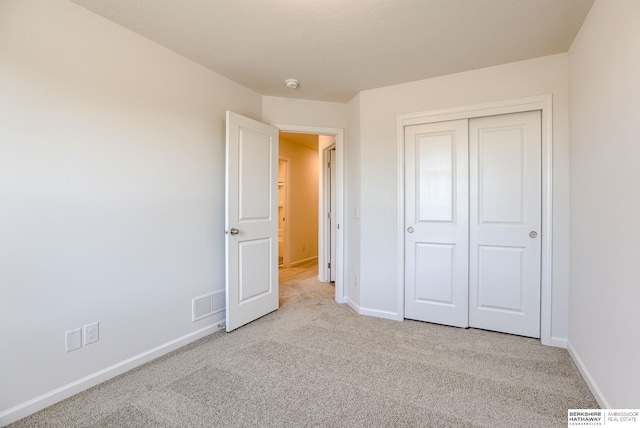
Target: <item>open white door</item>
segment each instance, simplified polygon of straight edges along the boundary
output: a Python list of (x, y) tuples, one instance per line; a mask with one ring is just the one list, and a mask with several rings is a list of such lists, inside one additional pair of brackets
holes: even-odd
[(278, 216), (277, 212), (278, 198), (278, 129), (228, 111), (226, 115), (226, 207), (225, 230), (226, 256), (226, 330), (231, 331), (277, 309), (279, 304), (278, 287)]

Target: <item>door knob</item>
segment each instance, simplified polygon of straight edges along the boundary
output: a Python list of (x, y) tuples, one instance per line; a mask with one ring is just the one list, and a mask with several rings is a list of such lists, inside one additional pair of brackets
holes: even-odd
[(530, 238), (536, 238), (538, 235), (536, 231), (531, 231), (529, 234)]
[(239, 230), (236, 228), (231, 228), (230, 231), (225, 230), (225, 234), (231, 233), (229, 234), (233, 235), (237, 235), (239, 234)]
[(407, 227), (407, 232), (409, 233), (413, 233), (414, 231), (415, 230), (411, 227), (409, 227), (408, 229)]

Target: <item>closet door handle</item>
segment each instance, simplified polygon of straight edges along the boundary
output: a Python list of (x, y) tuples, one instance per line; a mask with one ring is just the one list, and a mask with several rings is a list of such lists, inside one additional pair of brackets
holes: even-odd
[(530, 238), (534, 239), (535, 238), (539, 235), (538, 234), (536, 231), (531, 231), (529, 234)]

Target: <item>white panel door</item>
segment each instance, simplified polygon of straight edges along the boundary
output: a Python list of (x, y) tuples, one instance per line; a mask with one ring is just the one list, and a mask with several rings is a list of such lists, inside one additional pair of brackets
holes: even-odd
[(278, 129), (228, 111), (226, 121), (226, 217), (225, 221), (226, 247), (226, 330), (231, 331), (268, 313), (278, 309), (278, 184)]
[(532, 337), (540, 337), (541, 179), (541, 120), (539, 111), (527, 112), (479, 118), (469, 120), (470, 190), (469, 326)]
[(465, 120), (406, 126), (405, 132), (405, 318), (463, 327), (468, 324), (468, 124)]

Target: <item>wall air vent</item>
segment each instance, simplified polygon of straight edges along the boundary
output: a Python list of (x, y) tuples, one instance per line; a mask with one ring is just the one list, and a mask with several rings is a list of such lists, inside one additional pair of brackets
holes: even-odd
[(192, 299), (192, 321), (197, 321), (206, 317), (213, 315), (213, 294), (209, 294)]

